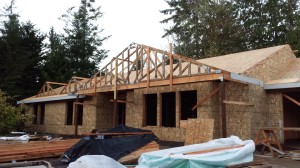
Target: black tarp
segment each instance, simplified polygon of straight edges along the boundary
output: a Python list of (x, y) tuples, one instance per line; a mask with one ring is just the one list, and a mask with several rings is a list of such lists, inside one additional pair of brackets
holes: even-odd
[[(83, 137), (79, 142), (74, 145), (69, 149), (61, 156), (61, 160), (66, 162), (70, 162), (74, 161), (78, 158), (85, 155), (104, 155), (112, 158), (118, 161), (122, 157), (144, 146), (154, 140), (159, 139), (153, 134), (145, 134), (141, 135), (134, 135), (119, 137), (110, 138), (109, 136), (104, 136), (104, 139), (99, 139), (92, 136)], [(136, 132), (150, 132), (152, 131), (145, 130), (129, 127), (122, 125), (116, 127), (103, 132), (108, 133), (114, 133), (119, 132), (117, 133)]]

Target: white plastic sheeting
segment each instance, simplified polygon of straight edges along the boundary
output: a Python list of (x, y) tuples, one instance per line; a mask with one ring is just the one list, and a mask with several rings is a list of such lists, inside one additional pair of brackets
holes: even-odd
[(105, 168), (126, 168), (126, 167), (122, 165), (118, 162), (111, 158), (103, 155), (86, 155), (77, 159), (76, 161), (69, 164), (68, 168)]
[(0, 137), (0, 140), (13, 141), (29, 141), (30, 137), (27, 135), (21, 135), (23, 136), (15, 137)]
[[(214, 168), (219, 167), (221, 168), (230, 165), (253, 161), (253, 153), (255, 149), (255, 143), (251, 140), (242, 141), (238, 136), (232, 136), (228, 138), (217, 139), (204, 143), (191, 145), (180, 147), (173, 148), (151, 152), (145, 153), (142, 154), (139, 159), (137, 168)], [(189, 155), (185, 155), (184, 153), (200, 151), (218, 148), (222, 148), (227, 147), (236, 146), (239, 145), (244, 145), (243, 147), (235, 148), (206, 153)]]

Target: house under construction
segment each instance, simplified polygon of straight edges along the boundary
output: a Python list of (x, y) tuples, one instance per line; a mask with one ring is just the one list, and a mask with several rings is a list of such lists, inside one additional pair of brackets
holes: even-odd
[[(205, 136), (213, 138), (225, 137), (231, 135), (236, 135), (244, 139), (253, 139), (259, 128), (264, 127), (300, 127), (300, 59), (296, 57), (289, 45), (285, 45), (197, 60), (172, 53), (172, 46), (169, 51), (164, 51), (147, 46), (133, 43), (123, 50), (104, 67), (90, 78), (74, 77), (67, 83), (46, 82), (36, 95), (17, 102), (29, 105), (33, 120), (29, 123), (31, 131), (59, 134), (74, 134), (79, 135), (89, 132), (94, 128), (100, 131), (108, 129), (120, 124), (132, 127), (152, 130), (161, 140), (182, 142), (186, 141), (187, 134), (191, 134), (190, 138), (200, 132), (206, 132)], [(300, 133), (285, 131), (283, 137), (285, 142), (300, 139)]]

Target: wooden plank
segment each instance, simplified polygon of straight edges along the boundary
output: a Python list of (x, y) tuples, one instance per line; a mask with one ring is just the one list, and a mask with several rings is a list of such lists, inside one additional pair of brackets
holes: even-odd
[[(223, 74), (205, 74), (201, 75), (198, 75), (183, 77), (174, 78), (173, 81), (174, 86), (175, 84), (192, 83), (204, 81), (209, 81), (220, 80), (220, 77), (223, 77)], [(118, 90), (126, 90), (139, 88), (143, 88), (147, 87), (147, 83), (145, 82), (139, 82), (141, 83), (129, 84), (119, 85), (118, 88)], [(169, 85), (170, 80), (154, 80), (149, 82), (152, 87), (157, 86), (164, 86)], [(105, 87), (97, 88), (97, 92), (104, 92), (113, 91), (113, 87), (111, 86), (107, 86)], [(93, 93), (93, 89), (83, 89), (85, 90), (80, 90), (76, 93), (80, 94), (84, 94)]]
[(300, 106), (300, 102), (289, 96), (285, 94), (283, 94), (283, 96), (292, 102), (299, 106)]
[(82, 135), (87, 136), (93, 135), (100, 136), (109, 135), (113, 136), (126, 135), (142, 135), (149, 134), (153, 134), (153, 132), (107, 132), (107, 133), (105, 132), (103, 133), (86, 133)]
[(199, 107), (200, 106), (207, 100), (215, 94), (220, 90), (220, 87), (217, 88), (212, 92), (203, 98), (199, 100), (197, 104), (192, 108), (192, 111)]
[(214, 152), (218, 151), (227, 150), (239, 148), (246, 146), (244, 145), (234, 145), (236, 146), (232, 146), (226, 147), (216, 148), (204, 150), (197, 151), (193, 152), (183, 153), (185, 155), (191, 155), (200, 154)]
[(250, 106), (254, 106), (254, 104), (252, 103), (243, 102), (237, 101), (233, 101), (223, 100), (223, 103), (227, 104), (240, 105)]

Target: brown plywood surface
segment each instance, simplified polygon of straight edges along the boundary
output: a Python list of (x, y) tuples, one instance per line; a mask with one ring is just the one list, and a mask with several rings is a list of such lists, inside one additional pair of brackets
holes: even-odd
[(238, 73), (242, 73), (249, 69), (250, 68), (256, 65), (261, 61), (268, 58), (270, 56), (274, 53), (275, 53), (284, 48), (289, 48), (290, 52), (291, 50), (289, 46), (290, 45), (281, 45), (281, 46), (259, 49), (250, 51), (242, 52), (231, 54), (215, 57), (205, 59), (197, 60), (198, 62), (211, 66), (218, 67), (218, 68), (226, 70), (230, 72)]

